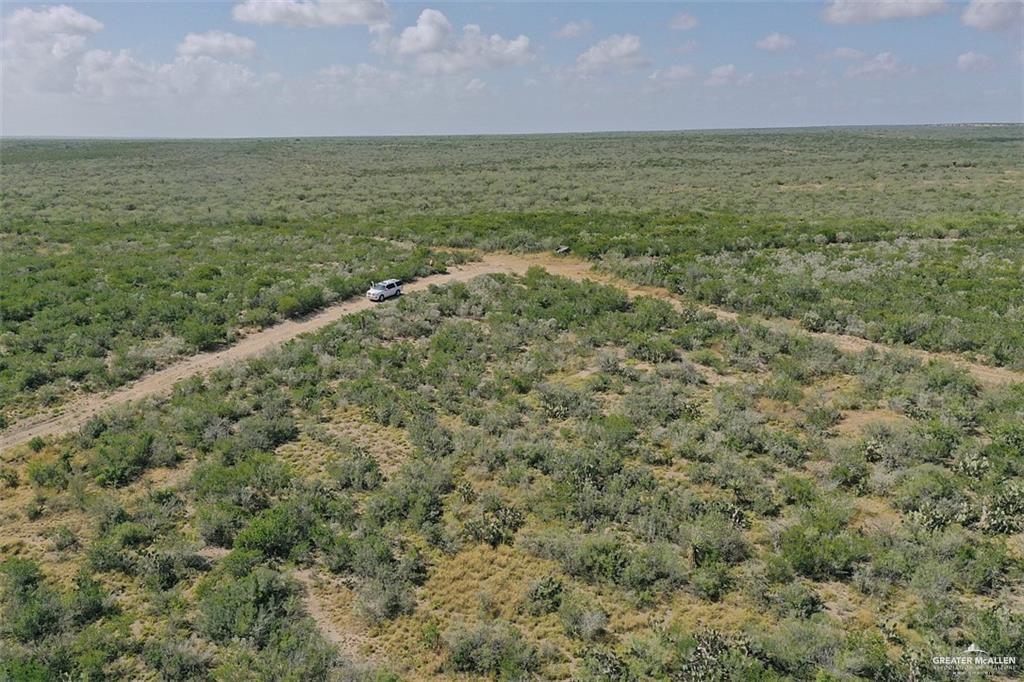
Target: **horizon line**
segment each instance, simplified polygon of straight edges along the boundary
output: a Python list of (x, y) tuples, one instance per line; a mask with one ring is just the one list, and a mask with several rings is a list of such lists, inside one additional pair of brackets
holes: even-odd
[(960, 122), (922, 123), (823, 124), (806, 125), (708, 128), (622, 129), (567, 131), (452, 133), (391, 133), (369, 134), (295, 134), (234, 136), (172, 135), (104, 135), (32, 134), (9, 135), (0, 132), (0, 140), (52, 140), (163, 141), (215, 140), (270, 140), (293, 139), (368, 139), (391, 138), (488, 137), (516, 137), (539, 136), (657, 134), (715, 132), (780, 131), (863, 128), (900, 128), (1003, 127), (1024, 127), (1024, 121), (962, 121)]

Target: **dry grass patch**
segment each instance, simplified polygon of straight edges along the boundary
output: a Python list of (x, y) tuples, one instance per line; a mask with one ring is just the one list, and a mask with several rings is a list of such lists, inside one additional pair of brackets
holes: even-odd
[(279, 447), (274, 453), (287, 463), (296, 476), (307, 478), (324, 478), (327, 474), (327, 468), (339, 454), (352, 450), (361, 450), (372, 456), (377, 462), (383, 474), (389, 477), (412, 456), (414, 449), (404, 430), (375, 423), (366, 418), (362, 408), (347, 405), (325, 415), (319, 424), (305, 426), (298, 438)]
[(904, 416), (888, 409), (868, 409), (864, 410), (845, 411), (841, 420), (834, 428), (839, 435), (846, 436), (856, 436), (863, 432), (869, 424), (877, 423), (882, 424), (910, 423), (908, 419)]
[(680, 626), (684, 631), (695, 632), (707, 626), (725, 634), (742, 635), (749, 627), (760, 630), (770, 626), (771, 617), (753, 608), (748, 599), (736, 591), (729, 593), (719, 602), (709, 602), (684, 591), (678, 591), (663, 610), (663, 620), (658, 622)]
[(428, 580), (419, 591), (421, 598), (416, 612), (381, 625), (375, 639), (391, 664), (412, 679), (448, 679), (442, 670), (445, 658), (443, 647), (431, 641), (430, 632), (443, 632), (460, 624), (495, 619), (506, 621), (521, 631), (527, 639), (559, 652), (541, 674), (546, 678), (566, 678), (570, 673), (565, 663), (558, 663), (573, 646), (564, 633), (556, 614), (534, 617), (521, 609), (531, 582), (549, 575), (562, 575), (556, 562), (534, 557), (515, 547), (501, 546), (493, 550), (489, 545), (476, 545), (465, 549), (454, 556), (441, 559), (432, 569)]

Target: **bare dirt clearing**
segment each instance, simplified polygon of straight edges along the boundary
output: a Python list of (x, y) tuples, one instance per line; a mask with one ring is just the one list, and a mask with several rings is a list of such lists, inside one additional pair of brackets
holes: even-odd
[[(304, 319), (287, 321), (248, 336), (233, 346), (214, 352), (202, 353), (151, 374), (128, 386), (105, 395), (90, 395), (71, 402), (60, 411), (27, 419), (13, 425), (0, 435), (0, 451), (25, 443), (33, 438), (62, 434), (78, 428), (91, 417), (113, 406), (169, 392), (178, 381), (196, 375), (204, 375), (222, 365), (256, 356), (302, 334), (316, 331), (347, 315), (367, 309), (375, 305), (363, 297), (336, 304)], [(697, 306), (724, 320), (737, 320), (740, 316), (732, 311), (690, 303), (664, 288), (636, 285), (595, 269), (591, 263), (576, 258), (541, 254), (487, 253), (478, 260), (454, 267), (450, 272), (429, 276), (405, 285), (406, 292), (422, 291), (431, 286), (467, 281), (481, 275), (496, 273), (522, 274), (532, 267), (542, 267), (552, 274), (575, 280), (588, 279), (622, 288), (630, 297), (647, 296), (668, 301), (678, 308)], [(966, 369), (982, 384), (995, 385), (1024, 381), (1024, 374), (1007, 369), (972, 363), (954, 355), (898, 347), (900, 352), (922, 359), (943, 359)], [(805, 331), (792, 320), (760, 320), (765, 324), (781, 331), (801, 333), (828, 341), (844, 352), (855, 353), (871, 348), (888, 352), (897, 348), (853, 336)]]

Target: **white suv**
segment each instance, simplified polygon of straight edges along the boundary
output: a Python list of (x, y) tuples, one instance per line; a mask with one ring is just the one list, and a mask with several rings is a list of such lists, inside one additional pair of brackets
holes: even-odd
[(402, 281), (395, 279), (390, 279), (372, 284), (370, 289), (366, 292), (367, 298), (372, 301), (380, 302), (392, 297), (401, 295), (402, 291)]

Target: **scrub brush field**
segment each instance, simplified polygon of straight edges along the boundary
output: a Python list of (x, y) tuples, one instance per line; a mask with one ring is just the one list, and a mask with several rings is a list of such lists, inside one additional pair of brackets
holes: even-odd
[[(976, 647), (998, 657), (1024, 654), (1024, 265), (1024, 127), (1011, 125), (492, 137), (236, 140), (2, 140), (0, 146), (0, 433), (95, 399), (107, 409), (74, 417), (0, 452), (0, 680), (901, 680), (964, 679), (932, 661)], [(260, 355), (199, 372), (196, 353), (241, 348), (248, 337), (313, 318), (318, 310), (332, 317)], [(385, 303), (343, 307), (373, 279), (410, 279), (407, 295)], [(181, 379), (167, 391), (134, 391), (161, 370)]]

